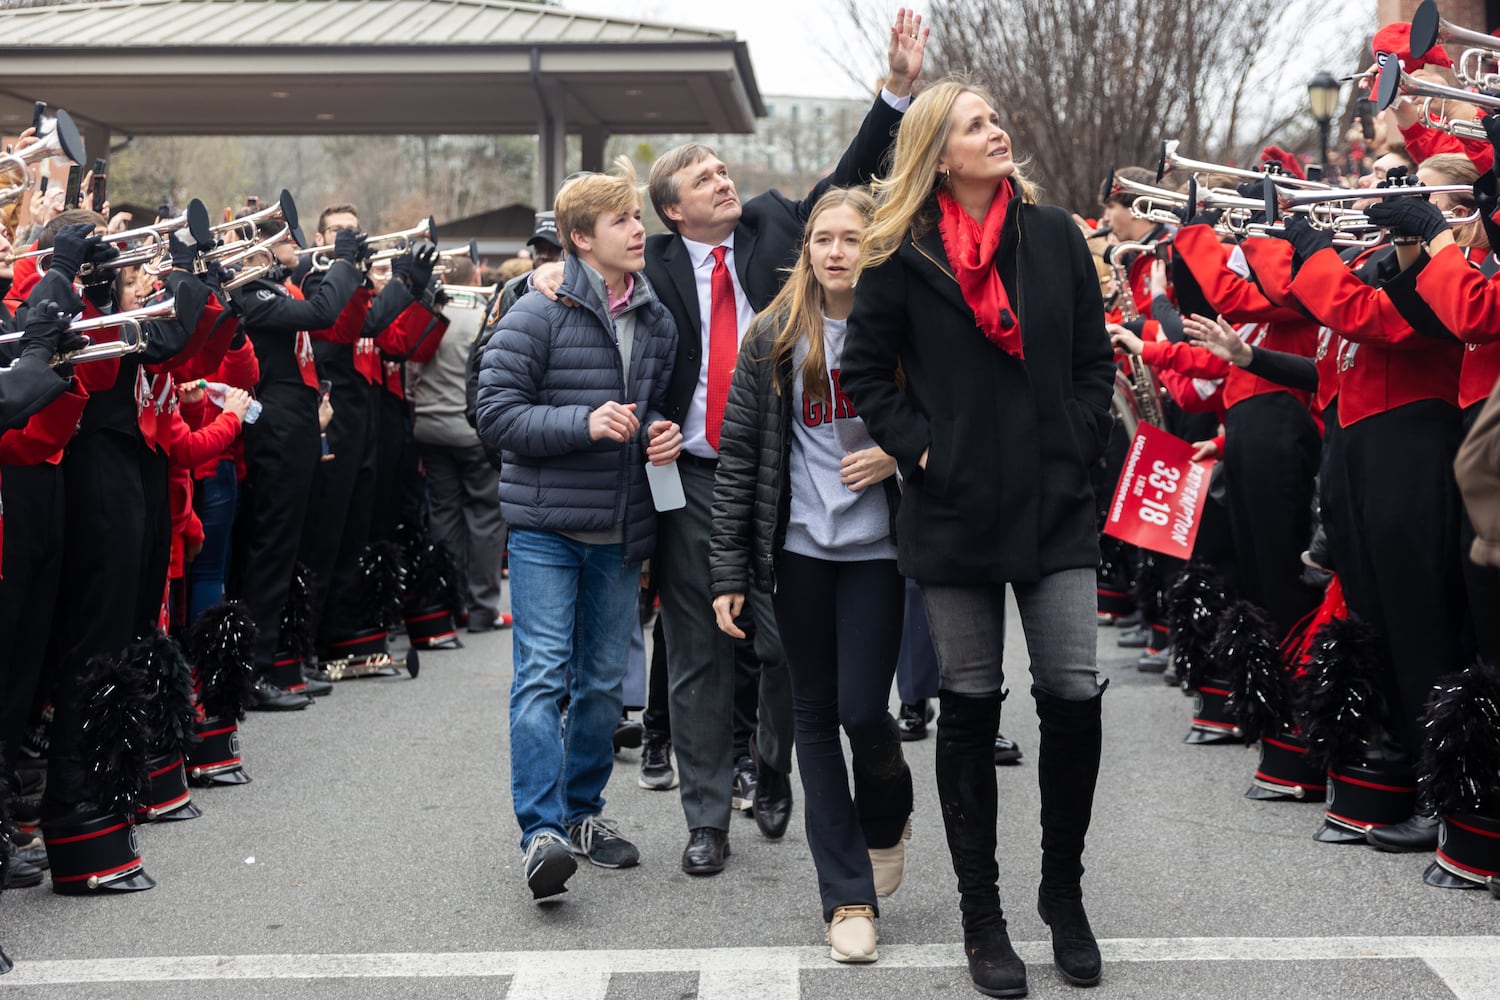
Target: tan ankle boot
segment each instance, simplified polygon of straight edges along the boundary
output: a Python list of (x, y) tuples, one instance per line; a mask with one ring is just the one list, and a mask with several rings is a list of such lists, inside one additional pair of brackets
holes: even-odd
[(901, 884), (903, 878), (906, 859), (906, 842), (912, 836), (911, 821), (909, 816), (901, 838), (894, 846), (883, 848), (868, 848), (872, 870), (874, 885), (877, 897), (884, 898), (891, 896)]
[(878, 958), (876, 946), (878, 935), (875, 925), (875, 910), (867, 905), (848, 905), (835, 908), (832, 920), (825, 932), (832, 959), (839, 962), (852, 963), (872, 963)]

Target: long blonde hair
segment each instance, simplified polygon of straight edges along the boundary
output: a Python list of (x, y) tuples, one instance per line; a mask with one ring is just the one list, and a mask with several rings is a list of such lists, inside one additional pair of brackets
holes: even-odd
[[(1462, 184), (1471, 185), (1478, 179), (1479, 173), (1477, 167), (1466, 155), (1449, 153), (1430, 156), (1419, 165), (1419, 170), (1425, 169), (1443, 176), (1435, 183), (1442, 184)], [(1453, 237), (1459, 245), (1466, 248), (1477, 247), (1489, 248), (1487, 234), (1482, 224), (1477, 220), (1467, 224), (1453, 227)], [(1457, 193), (1448, 195), (1456, 206), (1467, 211), (1472, 211), (1475, 207), (1473, 196), (1467, 193)]]
[[(972, 93), (994, 106), (994, 99), (982, 88), (962, 78), (950, 77), (926, 87), (905, 112), (897, 136), (889, 174), (873, 182), (876, 204), (874, 217), (863, 238), (859, 263), (859, 270), (885, 262), (894, 253), (909, 231), (939, 182), (938, 164), (949, 136), (951, 108), (962, 94)], [(1026, 203), (1037, 203), (1036, 187), (1023, 176), (1019, 162), (1010, 178)]]
[[(779, 325), (771, 346), (770, 357), (773, 369), (778, 371), (785, 359), (792, 357), (797, 344), (805, 339), (809, 348), (802, 367), (805, 395), (817, 402), (829, 402), (830, 392), (823, 333), (824, 292), (812, 270), (810, 255), (810, 239), (819, 218), (826, 211), (845, 206), (853, 208), (867, 226), (876, 207), (873, 197), (863, 188), (833, 188), (824, 193), (813, 206), (803, 230), (801, 247), (797, 261), (777, 295), (760, 315), (759, 321)], [(781, 390), (779, 381), (775, 383), (778, 395)]]

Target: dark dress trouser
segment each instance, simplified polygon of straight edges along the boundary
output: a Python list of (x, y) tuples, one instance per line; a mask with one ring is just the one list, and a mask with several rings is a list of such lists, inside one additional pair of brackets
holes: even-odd
[[(661, 612), (667, 647), (671, 733), (681, 780), (681, 800), (689, 829), (704, 827), (729, 830), (733, 753), (735, 666), (734, 641), (716, 628), (709, 579), (710, 515), (714, 474), (711, 466), (678, 462), (687, 506), (661, 516), (654, 562), (660, 573)], [(752, 588), (746, 600), (747, 616), (754, 619), (755, 651), (761, 663), (758, 746), (762, 761), (780, 771), (790, 772), (793, 728), (791, 691), (769, 595)]]

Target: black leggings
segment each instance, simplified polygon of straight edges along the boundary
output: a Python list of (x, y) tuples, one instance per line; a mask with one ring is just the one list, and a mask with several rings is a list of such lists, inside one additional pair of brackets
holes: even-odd
[[(818, 876), (825, 921), (839, 905), (877, 904), (867, 848), (887, 848), (898, 844), (913, 804), (912, 780), (888, 706), (902, 630), (904, 586), (893, 559), (838, 563), (783, 552), (778, 564), (774, 606), (791, 680), (795, 710), (795, 742), (804, 792), (806, 833)], [(854, 795), (851, 800), (839, 730), (841, 725), (849, 737), (853, 758)]]

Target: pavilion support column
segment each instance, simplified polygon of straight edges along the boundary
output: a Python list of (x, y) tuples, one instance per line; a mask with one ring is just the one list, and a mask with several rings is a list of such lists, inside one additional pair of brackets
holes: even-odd
[(549, 115), (543, 114), (538, 125), (538, 205), (540, 209), (549, 209), (566, 173), (566, 124), (560, 114)]
[(540, 48), (533, 46), (530, 53), (531, 81), (537, 97), (540, 111), (538, 122), (538, 152), (536, 178), (537, 192), (536, 203), (538, 210), (549, 210), (566, 172), (567, 135), (566, 118), (563, 106), (563, 95), (545, 79), (542, 70)]
[(587, 171), (603, 172), (605, 168), (605, 147), (608, 136), (607, 130), (600, 126), (586, 126), (581, 131), (581, 169)]

